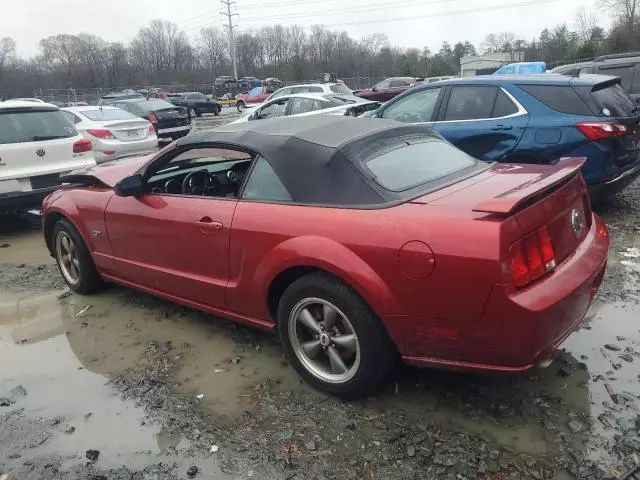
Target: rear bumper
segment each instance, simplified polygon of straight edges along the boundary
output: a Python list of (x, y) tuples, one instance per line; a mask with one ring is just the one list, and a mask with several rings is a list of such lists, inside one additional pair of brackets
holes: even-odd
[(588, 184), (588, 189), (590, 197), (593, 203), (598, 200), (614, 194), (621, 191), (636, 180), (640, 175), (640, 163), (621, 173), (614, 178), (605, 182), (590, 184)]
[(604, 276), (609, 242), (608, 234), (602, 221), (595, 215), (594, 220), (586, 238), (572, 255), (560, 264), (552, 274), (521, 291), (505, 285), (495, 286), (492, 290), (480, 321), (459, 327), (460, 335), (456, 338), (425, 339), (426, 344), (439, 346), (439, 352), (429, 352), (430, 356), (423, 356), (416, 352), (403, 352), (403, 358), (407, 363), (415, 365), (491, 371), (515, 372), (528, 370), (546, 358), (576, 329), (583, 319)]
[(51, 187), (23, 192), (13, 192), (0, 194), (0, 210), (20, 210), (34, 208), (40, 208), (45, 197), (59, 188), (59, 186)]
[[(156, 152), (157, 151), (158, 143), (158, 138), (154, 135), (152, 138), (141, 141), (129, 142), (121, 142), (110, 144), (103, 143), (96, 147), (94, 151), (95, 155), (96, 163), (100, 164), (105, 162), (136, 155), (143, 155)], [(114, 152), (113, 154), (109, 155), (104, 152)]]

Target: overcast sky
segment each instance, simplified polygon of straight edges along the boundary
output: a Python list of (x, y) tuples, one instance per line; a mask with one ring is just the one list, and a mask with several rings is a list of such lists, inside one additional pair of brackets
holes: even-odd
[[(479, 46), (487, 34), (510, 30), (527, 41), (536, 36), (543, 28), (566, 22), (570, 27), (574, 26), (577, 12), (582, 6), (597, 16), (601, 26), (608, 27), (610, 23), (607, 12), (597, 8), (598, 0), (288, 0), (237, 0), (235, 6), (239, 16), (234, 18), (241, 31), (275, 23), (304, 25), (322, 24), (333, 29), (345, 29), (356, 39), (377, 31), (387, 34), (392, 44), (405, 47), (428, 47), (433, 51), (437, 50), (443, 41), (468, 40)], [(219, 15), (220, 6), (217, 0), (112, 0), (108, 2), (89, 3), (85, 0), (0, 0), (0, 37), (11, 35), (17, 43), (20, 56), (29, 56), (38, 53), (38, 43), (41, 38), (62, 33), (90, 32), (111, 41), (128, 42), (139, 29), (155, 17), (174, 21), (193, 39), (201, 28), (209, 25), (222, 26), (223, 18)]]

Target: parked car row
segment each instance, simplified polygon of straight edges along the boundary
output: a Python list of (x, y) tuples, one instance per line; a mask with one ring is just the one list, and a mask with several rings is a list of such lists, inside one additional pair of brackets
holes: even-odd
[(640, 110), (621, 86), (619, 78), (597, 75), (581, 75), (577, 77), (547, 74), (546, 75), (512, 76), (505, 75), (454, 79), (427, 85), (416, 86), (386, 103), (376, 111), (364, 115), (407, 123), (429, 125), (455, 146), (476, 158), (489, 162), (497, 161), (524, 164), (553, 164), (563, 157), (582, 157), (586, 159), (581, 171), (594, 201), (622, 189), (640, 175)]

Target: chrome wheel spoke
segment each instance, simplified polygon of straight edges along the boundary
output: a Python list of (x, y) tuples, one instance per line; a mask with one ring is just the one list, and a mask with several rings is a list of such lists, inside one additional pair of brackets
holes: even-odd
[(335, 347), (332, 346), (327, 348), (327, 353), (330, 361), (331, 367), (332, 372), (339, 374), (345, 373), (348, 369), (339, 354), (339, 353)]
[(335, 309), (328, 305), (323, 305), (323, 311), (324, 329), (327, 331), (332, 330), (334, 327), (338, 316), (338, 312)]
[(62, 237), (61, 242), (62, 245), (66, 253), (70, 253), (72, 248), (71, 243), (71, 242), (67, 236), (66, 235)]
[(78, 258), (74, 256), (75, 257), (70, 257), (72, 258), (72, 262), (75, 268), (79, 271), (80, 266), (80, 262)]
[(306, 307), (298, 314), (298, 320), (310, 331), (315, 334), (320, 334), (321, 330), (320, 326), (311, 313)]
[(345, 335), (334, 336), (332, 339), (333, 343), (339, 347), (351, 353), (355, 352), (357, 347), (357, 337), (353, 334), (349, 334)]
[(310, 359), (314, 359), (318, 354), (321, 351), (322, 347), (320, 340), (313, 340), (308, 342), (302, 343), (301, 346), (304, 352)]

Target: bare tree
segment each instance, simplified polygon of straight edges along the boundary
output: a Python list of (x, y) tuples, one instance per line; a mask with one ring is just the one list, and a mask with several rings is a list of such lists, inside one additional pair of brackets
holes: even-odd
[(640, 5), (640, 0), (600, 0), (602, 5), (606, 8), (612, 11), (620, 18), (621, 22), (627, 26), (631, 32), (633, 29), (637, 20), (636, 16)]
[(158, 20), (153, 20), (148, 27), (142, 28), (131, 44), (131, 57), (134, 64), (139, 65), (145, 72), (159, 76), (163, 80), (169, 80), (168, 73), (184, 68), (192, 67), (193, 52), (186, 36), (174, 22)]
[(10, 37), (5, 37), (0, 40), (0, 70), (4, 68), (7, 63), (11, 60), (15, 58), (16, 50), (16, 45), (14, 40)]
[(596, 16), (592, 13), (588, 12), (586, 8), (582, 7), (578, 11), (576, 17), (577, 32), (580, 38), (584, 42), (590, 42), (592, 38), (594, 31), (598, 26)]
[(205, 66), (211, 74), (213, 80), (217, 76), (217, 72), (221, 69), (227, 57), (228, 45), (228, 37), (219, 29), (215, 27), (208, 27), (200, 30), (198, 44), (200, 55), (204, 62)]

